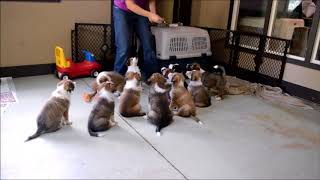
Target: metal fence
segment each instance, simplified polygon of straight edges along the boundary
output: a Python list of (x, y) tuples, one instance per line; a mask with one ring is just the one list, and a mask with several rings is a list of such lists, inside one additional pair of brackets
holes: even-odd
[[(213, 53), (212, 57), (205, 58), (206, 64), (218, 64), (225, 65), (228, 73), (237, 77), (254, 82), (258, 82), (275, 86), (279, 86), (282, 80), (290, 41), (283, 39), (270, 37), (256, 33), (249, 32), (233, 31), (210, 28), (202, 28), (207, 30), (209, 34), (211, 43), (211, 49)], [(95, 54), (97, 60), (101, 62), (107, 70), (111, 70), (113, 65), (115, 50), (113, 36), (113, 30), (110, 24), (98, 24), (76, 23), (74, 32), (72, 30), (72, 56), (75, 61), (80, 61), (84, 58), (81, 50), (88, 50)], [(132, 51), (137, 51), (137, 42), (134, 34), (133, 36), (132, 45)]]
[(280, 85), (282, 80), (290, 41), (283, 39), (271, 37), (255, 33), (223, 30), (221, 29), (205, 28), (208, 30), (211, 41), (211, 46), (213, 54), (212, 61), (217, 63), (221, 63), (227, 66), (229, 73), (238, 77), (254, 82), (258, 82), (271, 85), (278, 86)]

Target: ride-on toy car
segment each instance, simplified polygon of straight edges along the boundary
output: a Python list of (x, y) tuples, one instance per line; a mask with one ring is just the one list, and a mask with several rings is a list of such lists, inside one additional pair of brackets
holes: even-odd
[(56, 46), (55, 49), (56, 69), (56, 74), (59, 79), (67, 79), (65, 78), (72, 79), (77, 77), (88, 76), (97, 77), (102, 68), (102, 66), (98, 63), (96, 61), (94, 56), (91, 52), (87, 51), (82, 51), (85, 55), (85, 59), (81, 62), (75, 62), (74, 63), (72, 59), (67, 59), (65, 58), (63, 49), (60, 47)]

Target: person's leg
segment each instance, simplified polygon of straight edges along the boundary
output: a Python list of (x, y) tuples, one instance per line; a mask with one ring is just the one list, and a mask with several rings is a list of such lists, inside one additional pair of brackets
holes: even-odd
[(138, 36), (143, 49), (144, 64), (143, 67), (142, 71), (144, 72), (146, 80), (147, 79), (152, 75), (152, 73), (158, 72), (158, 65), (156, 60), (156, 56), (153, 47), (152, 34), (150, 28), (149, 21), (146, 17), (138, 16), (137, 17), (137, 22), (135, 28), (136, 32)]
[(114, 7), (113, 15), (114, 21), (115, 40), (116, 52), (114, 68), (114, 72), (115, 71), (123, 75), (125, 74), (127, 68), (126, 63), (127, 60), (129, 55), (131, 43), (132, 29), (133, 24), (130, 18), (130, 14), (118, 8)]

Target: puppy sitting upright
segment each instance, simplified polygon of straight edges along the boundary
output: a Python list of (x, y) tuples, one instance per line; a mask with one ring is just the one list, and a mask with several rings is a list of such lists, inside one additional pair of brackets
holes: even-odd
[(54, 132), (58, 130), (63, 126), (61, 125), (71, 125), (71, 122), (69, 120), (69, 116), (70, 96), (75, 87), (75, 83), (70, 80), (66, 79), (61, 81), (57, 84), (57, 90), (53, 91), (51, 96), (40, 113), (37, 118), (37, 130), (35, 134), (29, 137), (26, 141), (32, 140), (32, 139), (36, 138), (45, 133), (49, 133)]
[(141, 73), (138, 65), (138, 58), (136, 57), (131, 57), (127, 62), (127, 66), (128, 66), (126, 74), (127, 73), (131, 72), (135, 72), (138, 73), (141, 77)]
[(202, 124), (202, 122), (197, 118), (196, 117), (196, 107), (192, 97), (190, 93), (184, 86), (184, 76), (180, 73), (174, 73), (174, 74), (171, 81), (172, 81), (172, 87), (170, 93), (171, 100), (170, 107), (171, 110), (177, 109), (177, 113), (174, 114), (180, 116), (185, 117), (191, 117), (199, 123)]
[(203, 84), (208, 90), (209, 92), (212, 90), (216, 92), (216, 95), (217, 93), (216, 99), (219, 100), (223, 99), (225, 94), (226, 94), (225, 89), (226, 84), (225, 71), (224, 67), (220, 66), (217, 65), (213, 67), (213, 70), (219, 70), (222, 72), (220, 73), (208, 72), (203, 70), (198, 63), (194, 63), (190, 65), (187, 65), (187, 69), (190, 70), (198, 70), (202, 73), (201, 80)]
[(140, 97), (142, 89), (140, 80), (141, 76), (136, 72), (128, 72), (126, 75), (126, 82), (123, 93), (121, 94), (119, 104), (119, 111), (121, 115), (125, 117), (144, 116), (145, 114), (142, 110), (140, 103)]
[(116, 72), (110, 71), (103, 71), (102, 73), (101, 71), (92, 85), (93, 92), (91, 93), (84, 93), (83, 98), (85, 101), (86, 102), (91, 102), (93, 97), (97, 94), (97, 92), (98, 86), (102, 84), (103, 83), (108, 81), (113, 83), (115, 87), (115, 95), (119, 97), (122, 92), (125, 84), (125, 79), (123, 76)]
[(166, 83), (166, 79), (162, 75), (158, 73), (154, 73), (148, 80), (148, 84), (149, 82), (151, 86), (149, 93), (148, 100), (149, 112), (148, 112), (146, 117), (148, 121), (156, 126), (156, 131), (157, 135), (161, 135), (160, 133), (161, 129), (169, 125), (172, 121), (173, 114), (169, 108), (169, 102), (167, 94), (169, 87), (170, 86)]
[(194, 102), (197, 107), (209, 107), (211, 104), (211, 98), (210, 96), (204, 87), (201, 80), (201, 75), (200, 71), (196, 70), (192, 70), (194, 71), (188, 71), (187, 70), (186, 75), (190, 80), (190, 82), (188, 86), (188, 91), (192, 94)]
[(116, 125), (114, 118), (114, 109), (115, 105), (113, 95), (112, 93), (115, 87), (114, 86), (112, 82), (107, 81), (107, 82), (102, 83), (98, 88), (98, 99), (91, 112), (89, 117), (88, 126), (88, 131), (91, 136), (99, 137), (104, 135), (97, 132), (105, 131)]

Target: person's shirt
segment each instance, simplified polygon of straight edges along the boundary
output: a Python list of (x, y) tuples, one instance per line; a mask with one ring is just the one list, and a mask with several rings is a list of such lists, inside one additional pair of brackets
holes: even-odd
[[(126, 0), (114, 0), (114, 5), (119, 8), (125, 11), (130, 12), (131, 12), (127, 7), (125, 1)], [(148, 1), (149, 0), (134, 0), (135, 3), (139, 6), (144, 9), (147, 9)]]
[(303, 0), (302, 3), (302, 11), (305, 17), (309, 18), (313, 16), (316, 10), (316, 6), (314, 2), (311, 0)]

